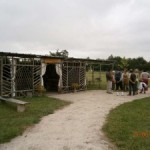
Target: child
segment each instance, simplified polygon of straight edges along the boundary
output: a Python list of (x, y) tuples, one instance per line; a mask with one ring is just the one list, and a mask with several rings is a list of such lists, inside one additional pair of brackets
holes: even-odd
[(146, 93), (147, 87), (148, 87), (146, 83), (145, 83), (141, 80), (140, 79), (139, 87), (140, 93), (144, 93), (142, 92)]

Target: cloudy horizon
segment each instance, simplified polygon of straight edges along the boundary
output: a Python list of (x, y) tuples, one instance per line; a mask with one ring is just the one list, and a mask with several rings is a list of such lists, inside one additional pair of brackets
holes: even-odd
[(45, 0), (46, 1), (38, 0), (7, 0), (9, 1), (1, 0), (0, 5), (0, 51), (6, 52), (25, 53), (48, 55), (50, 51), (55, 52), (58, 48), (60, 51), (66, 49), (69, 53), (69, 57), (85, 58), (89, 57), (93, 59), (107, 59), (110, 55), (131, 58), (142, 57), (150, 62), (150, 49), (149, 51), (150, 43), (150, 0), (102, 0), (85, 0)]

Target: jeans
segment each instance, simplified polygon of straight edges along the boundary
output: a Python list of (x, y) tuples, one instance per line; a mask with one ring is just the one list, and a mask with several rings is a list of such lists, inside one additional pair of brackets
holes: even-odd
[(136, 84), (130, 82), (129, 85), (129, 95), (131, 95), (133, 91), (133, 96), (134, 94), (135, 96), (136, 88)]

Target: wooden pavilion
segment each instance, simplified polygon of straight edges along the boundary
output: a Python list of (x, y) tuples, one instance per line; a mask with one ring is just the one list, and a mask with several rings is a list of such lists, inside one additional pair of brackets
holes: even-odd
[(85, 90), (86, 88), (86, 67), (87, 63), (97, 63), (101, 64), (103, 62), (107, 63), (109, 62), (107, 61), (83, 59), (71, 58), (55, 57), (38, 55), (28, 54), (10, 53), (4, 52), (0, 52), (0, 96), (11, 97), (15, 97), (33, 95), (35, 94), (37, 86), (41, 86), (45, 88), (47, 92), (51, 91), (64, 92), (68, 92), (74, 90), (72, 89)]

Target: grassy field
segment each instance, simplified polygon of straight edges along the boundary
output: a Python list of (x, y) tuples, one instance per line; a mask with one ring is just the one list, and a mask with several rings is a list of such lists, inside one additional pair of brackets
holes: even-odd
[(63, 107), (71, 103), (67, 102), (56, 99), (43, 96), (39, 96), (39, 97), (26, 98), (22, 99), (22, 100), (30, 102), (30, 103), (27, 107), (26, 111), (21, 113), (17, 112), (16, 109), (16, 105), (10, 104), (4, 104), (0, 103), (0, 143), (8, 142), (9, 141), (13, 138), (23, 133), (23, 132), (27, 127), (39, 122), (41, 117), (45, 116), (46, 115), (54, 113), (55, 110)]
[(118, 150), (149, 150), (150, 148), (150, 108), (149, 110), (150, 102), (150, 98), (143, 98), (145, 99), (137, 100), (123, 104), (112, 110), (110, 112), (107, 118), (105, 125), (103, 126), (103, 130), (106, 134), (107, 138), (108, 136), (114, 144), (120, 149)]
[(95, 71), (94, 74), (95, 75), (92, 75), (92, 71), (88, 71), (87, 73), (86, 71), (87, 85), (87, 89), (89, 90), (93, 90), (97, 89), (106, 90), (106, 77), (105, 72), (99, 72)]

